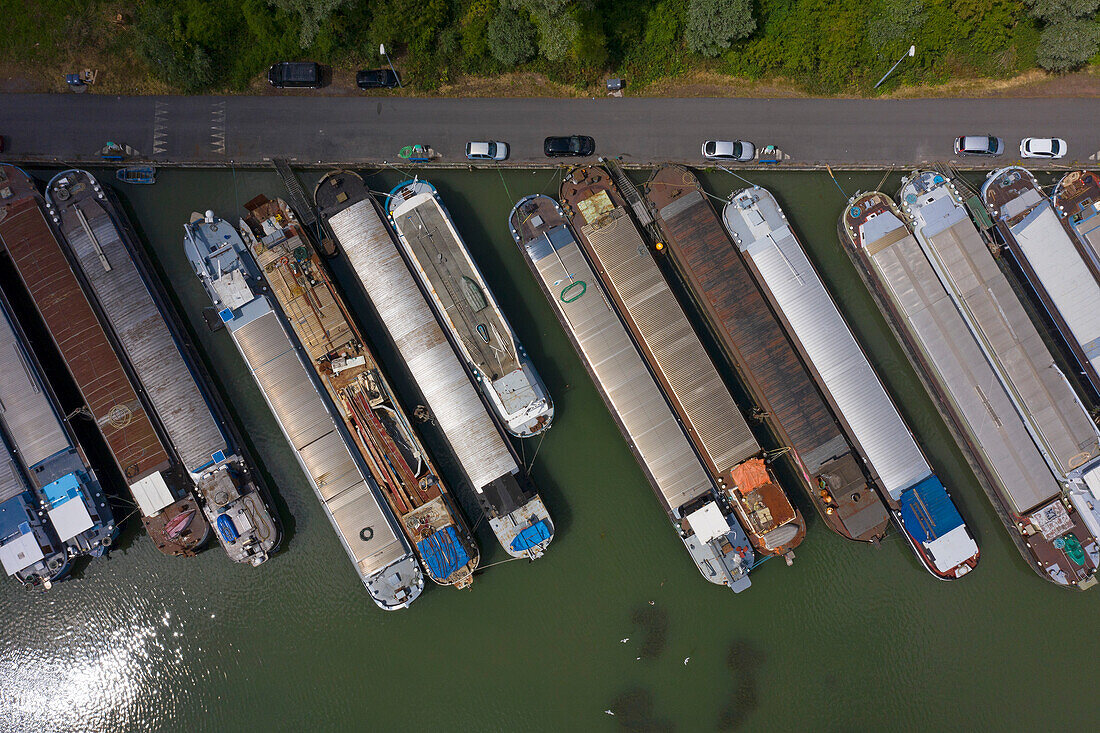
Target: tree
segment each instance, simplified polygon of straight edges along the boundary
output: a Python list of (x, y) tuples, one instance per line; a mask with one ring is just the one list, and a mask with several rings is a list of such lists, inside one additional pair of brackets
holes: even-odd
[(323, 26), (328, 23), (333, 13), (349, 2), (349, 0), (268, 0), (271, 5), (299, 18), (301, 26), (299, 40), (300, 46), (304, 49), (310, 47)]
[(867, 23), (867, 41), (881, 56), (890, 57), (896, 56), (902, 47), (907, 48), (926, 22), (928, 15), (923, 0), (885, 0), (881, 11), (870, 16)]
[(733, 41), (748, 37), (756, 29), (756, 22), (751, 13), (752, 5), (750, 0), (690, 0), (688, 10), (685, 37), (689, 50), (710, 57), (718, 56), (722, 51), (729, 48)]
[(575, 44), (579, 33), (579, 25), (573, 13), (572, 0), (510, 0), (511, 7), (529, 16), (538, 31), (538, 49), (542, 56), (548, 60), (555, 61), (563, 59)]
[(487, 31), (487, 42), (491, 55), (503, 66), (508, 69), (529, 60), (535, 55), (535, 29), (531, 22), (502, 1), (498, 13), (490, 20)]
[(1032, 15), (1049, 23), (1064, 19), (1075, 18), (1079, 19), (1094, 16), (1100, 6), (1100, 0), (1028, 0)]
[(1089, 19), (1064, 19), (1052, 22), (1041, 32), (1037, 58), (1038, 64), (1047, 71), (1064, 72), (1079, 67), (1095, 54), (1100, 46), (1100, 25)]

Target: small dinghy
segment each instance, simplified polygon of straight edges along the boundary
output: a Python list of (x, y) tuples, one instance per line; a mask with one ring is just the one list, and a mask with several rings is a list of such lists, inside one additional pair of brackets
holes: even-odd
[(116, 173), (116, 178), (121, 182), (133, 184), (155, 184), (155, 168), (152, 166), (133, 166), (119, 169)]

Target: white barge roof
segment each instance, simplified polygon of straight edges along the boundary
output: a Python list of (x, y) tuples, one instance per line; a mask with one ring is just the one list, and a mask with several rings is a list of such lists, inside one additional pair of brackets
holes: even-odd
[[(1073, 339), (1096, 373), (1100, 373), (1100, 286), (1071, 236), (1062, 223), (1050, 200), (1033, 187), (1027, 187), (1016, 197), (1006, 202), (994, 216), (1005, 222), (1015, 245), (1012, 252), (1025, 261), (1055, 311), (1068, 329), (1067, 340)], [(1018, 167), (994, 174), (982, 190), (1004, 177), (1023, 176), (1025, 181), (1031, 178), (1028, 172)]]
[(884, 489), (896, 500), (903, 492), (930, 474), (931, 468), (800, 244), (773, 196), (762, 188), (752, 188), (740, 192), (724, 207), (723, 220), (740, 250), (747, 256), (760, 281), (788, 325), (788, 329), (819, 378)]
[(381, 217), (370, 200), (364, 198), (329, 217), (329, 224), (419, 387), (435, 419), (476, 491), (505, 475), (519, 473), (517, 464), (400, 254)]
[(51, 401), (36, 373), (36, 367), (30, 360), (12, 324), (6, 302), (0, 296), (0, 420), (18, 451), (24, 465), (30, 468), (71, 447), (71, 443), (60, 423)]
[(732, 396), (625, 208), (618, 207), (597, 225), (586, 223), (580, 233), (587, 241), (605, 275), (605, 280), (625, 306), (625, 316), (633, 322), (645, 346), (652, 353), (655, 367), (669, 384), (673, 396), (680, 404), (691, 428), (698, 435), (701, 452), (721, 475), (759, 452), (760, 448)]
[(1029, 430), (1060, 478), (1100, 454), (1100, 434), (1005, 276), (991, 254), (963, 204), (946, 179), (928, 171), (908, 179), (902, 189), (903, 209), (912, 219), (912, 232), (1008, 393)]
[[(668, 511), (674, 511), (711, 490), (712, 484), (703, 465), (642, 357), (567, 226), (561, 224), (522, 244), (554, 306), (559, 311), (602, 393)], [(570, 293), (562, 293), (562, 288), (571, 287)], [(693, 523), (696, 534), (703, 531)], [(723, 534), (730, 532), (726, 524)]]
[[(919, 245), (902, 220), (890, 211), (883, 211), (860, 226), (858, 237), (879, 280), (897, 309), (907, 331), (931, 366), (931, 376), (940, 386), (996, 484), (999, 493), (1007, 498), (1013, 511), (1021, 515), (1059, 495), (1061, 488), (993, 370)], [(887, 200), (883, 193), (862, 200), (868, 206), (879, 206)]]
[(409, 556), (410, 551), (403, 537), (398, 535), (366, 477), (350, 453), (348, 445), (271, 304), (262, 296), (242, 308), (241, 318), (228, 324), (247, 364), (338, 533), (342, 543), (354, 561), (361, 576), (371, 578), (392, 564)]

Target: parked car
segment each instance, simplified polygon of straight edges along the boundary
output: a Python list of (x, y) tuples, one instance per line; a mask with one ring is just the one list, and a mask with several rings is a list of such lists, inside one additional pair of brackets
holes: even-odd
[(570, 136), (546, 137), (544, 143), (544, 154), (549, 157), (580, 157), (593, 155), (595, 148), (595, 142), (592, 137), (580, 135), (572, 135)]
[(753, 143), (745, 141), (729, 141), (707, 140), (702, 145), (702, 156), (709, 160), (730, 160), (743, 162), (753, 160), (756, 154), (756, 150)]
[(1022, 139), (1020, 146), (1021, 156), (1027, 158), (1045, 158), (1056, 159), (1064, 157), (1067, 151), (1067, 146), (1064, 140), (1056, 138), (1029, 138)]
[(954, 148), (955, 155), (972, 156), (1000, 156), (1004, 151), (1004, 143), (1002, 139), (991, 135), (980, 135), (978, 136), (962, 136), (955, 139)]
[(322, 84), (322, 68), (320, 64), (313, 62), (280, 62), (271, 66), (268, 73), (268, 79), (271, 85), (276, 88), (320, 88)]
[(400, 86), (398, 76), (392, 69), (372, 69), (370, 70), (361, 70), (357, 72), (356, 77), (357, 86), (361, 89), (386, 88), (392, 88)]
[(507, 143), (491, 141), (481, 142), (472, 141), (467, 143), (466, 148), (466, 156), (468, 160), (483, 160), (502, 161), (507, 159), (509, 154), (509, 147)]

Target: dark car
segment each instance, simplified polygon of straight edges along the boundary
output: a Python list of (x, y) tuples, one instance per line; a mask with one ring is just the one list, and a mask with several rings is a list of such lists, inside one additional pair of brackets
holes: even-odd
[(268, 73), (268, 80), (274, 88), (320, 88), (322, 84), (322, 68), (320, 64), (313, 62), (280, 62), (271, 66)]
[(595, 148), (595, 142), (592, 137), (579, 135), (556, 137), (547, 137), (544, 142), (544, 154), (549, 157), (580, 157), (593, 155)]
[(361, 70), (357, 72), (356, 77), (357, 86), (361, 89), (386, 88), (393, 88), (399, 86), (399, 79), (396, 73), (389, 69), (374, 69), (370, 70)]

